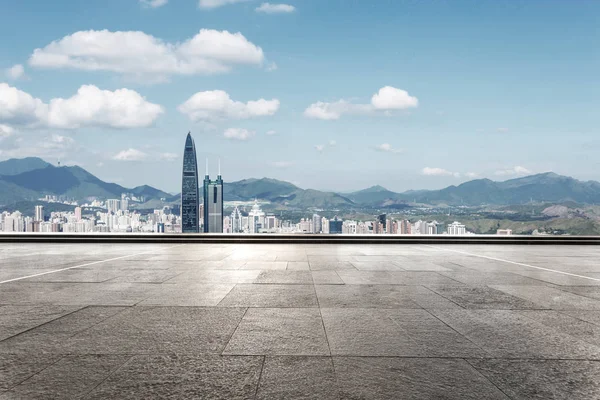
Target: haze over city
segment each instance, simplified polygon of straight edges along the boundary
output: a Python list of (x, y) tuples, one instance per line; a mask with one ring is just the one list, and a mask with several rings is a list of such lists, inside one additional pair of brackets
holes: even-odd
[[(48, 161), (82, 166), (105, 181), (131, 187), (147, 183), (174, 194), (180, 191), (182, 135), (191, 130), (196, 140), (199, 161), (209, 157), (214, 171), (218, 157), (228, 181), (265, 176), (285, 180), (304, 188), (352, 192), (378, 183), (393, 191), (440, 188), (484, 176), (497, 180), (551, 171), (585, 180), (597, 178), (598, 67), (596, 16), (600, 10), (597, 2), (579, 2), (577, 8), (566, 2), (510, 2), (474, 1), (446, 2), (387, 1), (383, 2), (301, 0), (279, 5), (250, 1), (124, 1), (92, 2), (66, 1), (47, 3), (27, 1), (9, 2), (2, 6), (4, 18), (0, 28), (0, 44), (12, 51), (0, 53), (0, 159), (40, 156)], [(27, 15), (27, 29), (23, 29), (23, 15)]]

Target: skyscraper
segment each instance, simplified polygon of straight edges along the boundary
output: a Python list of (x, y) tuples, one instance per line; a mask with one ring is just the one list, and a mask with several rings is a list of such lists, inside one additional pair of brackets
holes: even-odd
[(199, 191), (198, 178), (197, 161), (195, 144), (190, 132), (188, 133), (185, 144), (183, 162), (181, 201), (181, 216), (182, 220), (181, 224), (183, 233), (199, 233)]
[(44, 221), (44, 207), (41, 205), (36, 205), (35, 208), (35, 221)]
[(215, 181), (211, 181), (208, 172), (208, 159), (205, 178), (203, 184), (204, 214), (204, 233), (223, 233), (223, 182), (220, 170), (220, 161), (219, 164), (219, 170), (217, 178)]

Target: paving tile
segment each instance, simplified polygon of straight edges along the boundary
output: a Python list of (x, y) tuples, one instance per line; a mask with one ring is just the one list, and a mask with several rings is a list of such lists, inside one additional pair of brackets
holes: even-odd
[(287, 270), (287, 262), (275, 261), (249, 261), (239, 268), (242, 270)]
[(220, 353), (223, 349), (246, 311), (242, 308), (160, 307), (147, 307), (137, 306), (128, 309), (64, 341), (64, 349), (75, 354), (93, 353), (98, 354), (128, 354), (173, 353), (197, 354), (210, 353)]
[(405, 310), (359, 309), (341, 309), (323, 308), (321, 311), (332, 355), (367, 356), (439, 357), (455, 357), (482, 356), (488, 354), (481, 348), (466, 339), (442, 322), (424, 310)]
[(76, 311), (82, 307), (76, 306), (55, 306), (51, 305), (29, 306), (17, 306), (7, 305), (0, 307), (0, 341), (59, 318), (63, 316)]
[(486, 286), (451, 286), (429, 285), (426, 287), (466, 309), (535, 309), (543, 308), (542, 306), (532, 302)]
[(257, 395), (257, 399), (300, 399), (341, 400), (337, 386), (331, 357), (274, 356), (267, 356), (261, 377)]
[(600, 287), (596, 286), (561, 286), (557, 289), (567, 292), (594, 299), (600, 300)]
[(85, 306), (89, 305), (120, 306), (132, 306), (144, 300), (153, 294), (158, 289), (158, 285), (153, 284), (133, 283), (116, 283), (107, 282), (103, 283), (72, 283), (59, 290), (54, 291), (45, 297), (44, 301), (51, 304), (68, 305), (78, 305)]
[(565, 313), (552, 310), (526, 310), (520, 312), (520, 314), (532, 319), (550, 328), (561, 332), (595, 345), (600, 347), (600, 326), (595, 324)]
[(337, 273), (336, 271), (330, 271), (324, 270), (322, 271), (311, 271), (312, 278), (315, 285), (327, 284), (330, 285), (343, 285), (344, 283)]
[[(577, 286), (600, 286), (600, 281), (569, 275), (559, 273), (550, 271), (534, 270), (520, 270), (513, 273), (548, 282), (556, 285)], [(557, 265), (556, 270), (561, 271), (561, 267)], [(589, 275), (593, 278), (592, 274), (587, 274), (581, 273), (581, 275)]]
[(0, 395), (3, 390), (8, 390), (26, 380), (59, 360), (63, 357), (55, 354), (0, 354)]
[(313, 285), (281, 285), (273, 284), (267, 285), (237, 284), (218, 305), (222, 307), (318, 307), (317, 300)]
[(481, 272), (475, 273), (471, 272), (441, 272), (441, 275), (446, 276), (457, 281), (465, 284), (474, 286), (495, 285), (526, 285), (541, 286), (548, 285), (548, 282), (538, 280), (509, 272)]
[(80, 398), (100, 384), (108, 375), (126, 362), (132, 356), (124, 355), (80, 355), (78, 356), (68, 356), (53, 364), (5, 393), (6, 398), (35, 399), (64, 398)]
[(517, 310), (429, 310), (453, 329), (475, 344), (479, 346), (494, 357), (501, 358), (564, 359), (600, 359), (600, 347), (591, 344), (545, 325), (523, 315)]
[(347, 399), (476, 399), (509, 399), (501, 391), (464, 360), (401, 358), (390, 358), (335, 357), (334, 362), (338, 383), (342, 398)]
[(156, 292), (145, 300), (141, 301), (138, 305), (144, 305), (148, 306), (152, 305), (169, 306), (216, 306), (233, 288), (236, 284), (174, 284), (172, 285), (160, 285)]
[(244, 355), (330, 355), (321, 317), (319, 310), (306, 308), (294, 309), (277, 309), (262, 308), (258, 309), (249, 309), (231, 338), (223, 354)]
[(68, 349), (64, 347), (65, 341), (76, 334), (85, 330), (127, 309), (126, 307), (96, 307), (87, 307), (53, 320), (49, 322), (0, 342), (0, 353), (22, 353), (33, 352), (36, 354), (52, 354), (68, 352)]
[(538, 399), (543, 400), (550, 399), (583, 400), (600, 398), (600, 382), (598, 378), (600, 374), (600, 361), (595, 361), (537, 360), (513, 360), (481, 359), (467, 361), (512, 399)]
[(443, 285), (461, 285), (461, 283), (439, 274), (435, 272), (421, 272), (409, 271), (405, 272), (393, 271), (349, 271), (341, 270), (337, 273), (346, 284), (383, 284), (387, 285), (391, 284), (410, 285), (430, 285), (434, 284)]
[(282, 271), (274, 270), (269, 271), (262, 271), (253, 283), (262, 284), (313, 284), (313, 279), (310, 271), (292, 271), (286, 270)]
[(105, 399), (109, 398), (122, 399), (174, 398), (185, 399), (197, 398), (212, 399), (250, 399), (254, 397), (258, 383), (264, 357), (247, 357), (217, 356), (205, 355), (201, 356), (179, 355), (138, 355), (133, 358), (95, 389), (85, 398), (94, 399)]
[(418, 304), (411, 300), (409, 295), (404, 291), (405, 287), (398, 285), (318, 285), (315, 286), (320, 307), (327, 308), (344, 308), (348, 307), (355, 308), (421, 308)]
[(165, 284), (178, 283), (182, 283), (186, 284), (193, 283), (221, 283), (225, 284), (234, 283), (252, 283), (257, 278), (261, 271), (259, 270), (198, 270), (194, 271), (187, 271), (171, 279), (164, 282)]
[(586, 297), (570, 293), (554, 288), (542, 286), (517, 286), (493, 285), (491, 287), (514, 296), (533, 302), (544, 308), (560, 310), (600, 310), (600, 300), (593, 299)]
[(362, 271), (404, 271), (404, 269), (400, 267), (398, 263), (393, 262), (389, 261), (352, 261), (351, 263), (357, 270)]
[(334, 270), (357, 270), (352, 263), (348, 261), (314, 261), (310, 260), (309, 263), (311, 271)]
[(289, 261), (287, 265), (287, 270), (310, 270), (309, 263), (305, 261), (298, 262), (296, 261)]

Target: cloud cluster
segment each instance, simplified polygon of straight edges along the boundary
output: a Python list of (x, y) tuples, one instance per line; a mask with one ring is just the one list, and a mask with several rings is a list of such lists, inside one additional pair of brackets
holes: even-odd
[(274, 115), (278, 111), (280, 104), (279, 100), (275, 99), (269, 100), (261, 99), (253, 101), (249, 101), (246, 103), (232, 100), (227, 92), (220, 90), (199, 92), (190, 97), (189, 99), (178, 107), (178, 110), (185, 115), (192, 121), (213, 121), (227, 119), (247, 119), (257, 117)]
[[(80, 148), (72, 137), (56, 134), (26, 137), (8, 126), (8, 135), (4, 137), (0, 134), (0, 140), (4, 139), (0, 151), (1, 157), (14, 158), (30, 157), (34, 156), (49, 159), (62, 159), (74, 152), (80, 152)], [(0, 133), (7, 127), (4, 125), (0, 125)]]
[(271, 14), (289, 13), (293, 13), (296, 9), (294, 6), (286, 4), (279, 4), (263, 3), (254, 10), (257, 12)]
[(129, 148), (129, 149), (121, 151), (112, 157), (113, 160), (122, 161), (142, 161), (146, 159), (148, 155), (140, 150)]
[(0, 121), (30, 126), (69, 129), (74, 129), (84, 127), (104, 127), (120, 129), (151, 126), (164, 111), (162, 106), (148, 102), (137, 92), (127, 89), (121, 89), (113, 91), (102, 90), (92, 85), (81, 86), (75, 95), (67, 99), (56, 98), (47, 103), (5, 83), (0, 83)]
[(385, 152), (397, 154), (403, 152), (401, 151), (403, 150), (394, 148), (391, 144), (387, 143), (385, 143), (375, 146), (375, 150), (382, 152)]
[(495, 175), (500, 176), (520, 176), (532, 174), (532, 171), (524, 167), (520, 166), (515, 166), (515, 167), (507, 169), (499, 170), (495, 172)]
[(326, 120), (337, 120), (346, 114), (375, 114), (379, 112), (388, 112), (396, 110), (403, 110), (418, 107), (418, 98), (409, 95), (407, 91), (389, 86), (385, 86), (373, 95), (369, 104), (355, 104), (343, 99), (335, 102), (324, 102), (320, 101), (312, 104), (304, 111), (304, 115), (308, 118)]
[(290, 161), (274, 161), (276, 162), (271, 162), (270, 165), (276, 168), (282, 168), (280, 169), (287, 168), (288, 168), (294, 165), (294, 163)]
[(28, 62), (31, 66), (41, 68), (65, 68), (92, 71), (109, 71), (135, 78), (147, 78), (153, 81), (163, 80), (174, 74), (187, 75), (222, 73), (227, 72), (237, 65), (262, 65), (265, 57), (262, 49), (249, 41), (240, 33), (233, 33), (208, 29), (202, 29), (193, 37), (181, 43), (169, 43), (140, 31), (118, 31), (98, 30), (79, 31), (55, 41), (42, 48), (35, 49)]
[(426, 176), (452, 176), (457, 178), (460, 177), (460, 173), (456, 172), (452, 172), (441, 168), (433, 167), (426, 167), (422, 169), (422, 174)]
[(153, 8), (157, 8), (163, 6), (167, 4), (169, 0), (139, 0), (139, 1), (143, 6)]
[(249, 140), (255, 136), (255, 132), (240, 128), (230, 128), (225, 130), (223, 136), (228, 139), (243, 141)]
[(212, 9), (221, 7), (227, 5), (244, 2), (249, 1), (250, 0), (199, 0), (199, 8), (204, 9)]
[(17, 80), (23, 77), (25, 73), (23, 65), (19, 64), (17, 64), (12, 67), (7, 69), (6, 69), (5, 73), (8, 78), (12, 80)]

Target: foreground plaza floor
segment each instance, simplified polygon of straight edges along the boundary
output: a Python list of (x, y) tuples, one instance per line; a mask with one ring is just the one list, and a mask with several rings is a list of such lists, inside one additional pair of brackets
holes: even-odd
[(485, 399), (600, 399), (600, 246), (425, 245), (193, 244), (176, 245), (136, 244), (0, 244), (0, 399), (103, 399), (196, 398), (221, 399), (409, 399), (414, 398)]

